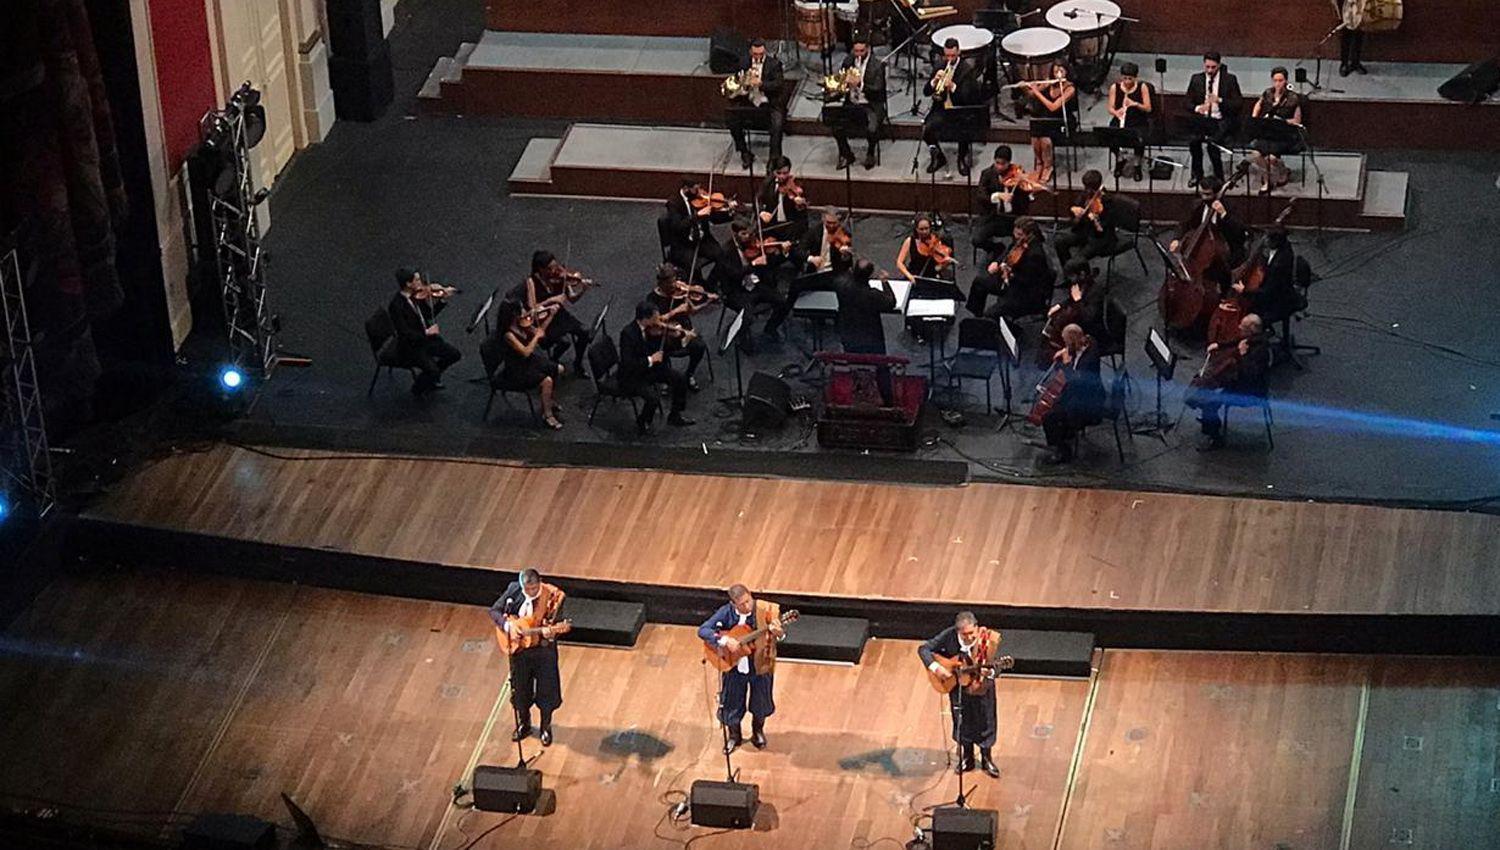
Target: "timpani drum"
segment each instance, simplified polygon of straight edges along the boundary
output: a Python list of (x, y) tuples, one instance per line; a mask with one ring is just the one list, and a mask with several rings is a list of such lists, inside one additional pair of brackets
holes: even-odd
[(935, 31), (931, 36), (934, 47), (940, 52), (948, 39), (952, 38), (958, 40), (962, 58), (981, 58), (990, 52), (995, 37), (991, 31), (967, 24), (945, 26)]
[(1108, 74), (1108, 68), (1113, 55), (1112, 46), (1121, 16), (1121, 7), (1111, 0), (1063, 0), (1047, 10), (1046, 19), (1050, 26), (1067, 32), (1071, 38), (1069, 61), (1073, 65), (1075, 81), (1102, 81)]
[(1001, 42), (1001, 50), (1009, 64), (1009, 77), (1012, 83), (1027, 80), (1048, 80), (1052, 78), (1053, 69), (1067, 54), (1070, 42), (1070, 34), (1050, 27), (1030, 27), (1014, 31), (1006, 35)]
[(831, 3), (821, 3), (814, 0), (796, 0), (793, 5), (796, 24), (797, 40), (801, 46), (811, 51), (821, 51), (833, 45), (841, 29), (846, 33), (850, 31), (858, 17), (860, 8), (858, 0), (841, 0)]

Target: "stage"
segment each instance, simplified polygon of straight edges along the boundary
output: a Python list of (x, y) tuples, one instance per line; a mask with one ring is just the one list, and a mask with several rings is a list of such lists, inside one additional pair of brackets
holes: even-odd
[[(326, 841), (433, 850), (526, 846), (575, 850), (682, 846), (835, 848), (901, 845), (927, 808), (955, 796), (940, 698), (928, 687), (910, 641), (874, 641), (859, 667), (781, 663), (767, 750), (736, 753), (741, 780), (759, 784), (762, 808), (753, 830), (721, 834), (673, 821), (669, 812), (694, 780), (724, 778), (711, 713), (714, 685), (689, 628), (649, 626), (631, 651), (566, 645), (560, 650), (565, 697), (552, 748), (525, 744), (544, 780), (547, 814), (517, 817), (450, 805), (454, 784), (468, 785), (474, 764), (514, 764), (503, 667), (484, 608), (136, 569), (125, 565), (83, 564), (48, 588), (8, 630), (0, 668), (6, 735), (0, 737), (0, 797), (15, 807), (51, 805), (57, 819), (170, 839), (199, 812), (241, 812), (293, 829), (279, 796), (284, 791), (310, 816)], [(1500, 825), (1487, 805), (1497, 748), (1500, 672), (1492, 661), (1120, 651), (1098, 653), (1093, 680), (1003, 678), (999, 684), (998, 780), (970, 773), (971, 805), (998, 811), (1000, 847), (1033, 848), (1373, 847), (1404, 835), (1415, 848), (1486, 847), (1500, 839)]]

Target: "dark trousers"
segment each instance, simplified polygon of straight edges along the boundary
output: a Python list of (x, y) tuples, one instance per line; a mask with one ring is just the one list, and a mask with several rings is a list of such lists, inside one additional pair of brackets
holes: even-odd
[(415, 388), (419, 390), (429, 389), (440, 380), (442, 372), (461, 359), (462, 353), (439, 336), (433, 336), (425, 339), (423, 346), (412, 353), (411, 362), (422, 372), (416, 379)]
[(720, 715), (721, 722), (733, 729), (738, 728), (746, 712), (752, 715), (753, 723), (758, 727), (775, 712), (773, 693), (774, 674), (746, 674), (734, 669), (721, 675), (722, 701)]
[(711, 238), (705, 238), (700, 245), (696, 246), (692, 243), (680, 243), (670, 246), (668, 250), (669, 259), (680, 271), (693, 277), (706, 284), (710, 283), (709, 276), (704, 272), (705, 268), (717, 264), (724, 254), (720, 244)]
[(1055, 409), (1043, 418), (1042, 425), (1047, 445), (1056, 449), (1062, 458), (1069, 459), (1074, 455), (1073, 441), (1076, 435), (1087, 425), (1097, 421), (1080, 416), (1065, 410)]
[[(757, 109), (766, 115), (764, 122), (769, 128), (769, 155), (772, 160), (782, 155), (782, 143), (785, 114), (779, 109), (773, 108), (769, 103)], [(759, 122), (742, 118), (737, 110), (731, 110), (726, 116), (726, 121), (737, 152), (747, 152), (749, 148), (744, 132), (753, 125), (759, 126)]]
[[(940, 161), (946, 161), (938, 145), (945, 136), (951, 136), (960, 124), (949, 117), (947, 110), (937, 107), (932, 109), (924, 119), (922, 135), (922, 141), (930, 147), (936, 149), (934, 156)], [(959, 158), (969, 160), (971, 143), (966, 140), (957, 142)]]
[(982, 216), (975, 230), (972, 243), (982, 251), (992, 252), (998, 250), (1004, 240), (1010, 236), (1014, 225), (1015, 216), (1011, 214), (997, 213), (993, 213)]
[(1349, 66), (1361, 64), (1363, 40), (1363, 32), (1359, 30), (1351, 30), (1346, 28), (1341, 31), (1340, 38), (1340, 54), (1341, 66)]
[(1185, 400), (1187, 405), (1197, 410), (1199, 414), (1200, 426), (1203, 433), (1211, 438), (1217, 438), (1222, 435), (1223, 427), (1222, 409), (1224, 405), (1222, 400), (1223, 392), (1217, 388), (1195, 387), (1189, 393)]
[(972, 280), (970, 290), (965, 303), (966, 308), (971, 315), (978, 317), (984, 315), (989, 296), (1001, 296), (1006, 287), (999, 276), (991, 274), (982, 267), (980, 271)]
[(952, 737), (964, 747), (966, 758), (973, 759), (972, 748), (976, 745), (987, 753), (995, 743), (997, 727), (997, 701), (994, 686), (989, 686), (983, 693), (976, 695), (967, 693), (963, 687), (957, 687), (949, 693), (953, 717)]
[(574, 353), (574, 374), (582, 372), (585, 354), (589, 338), (589, 330), (570, 312), (564, 307), (553, 318), (546, 331), (544, 342), (553, 361), (561, 362), (563, 354), (571, 343)]
[(689, 387), (686, 375), (676, 370), (667, 361), (650, 368), (646, 381), (622, 386), (625, 392), (641, 400), (643, 405), (637, 424), (649, 423), (654, 417), (660, 405), (655, 388), (656, 384), (665, 384), (669, 387), (671, 399), (670, 413), (677, 414), (685, 410)]
[[(879, 135), (884, 113), (884, 106), (865, 105), (864, 112), (866, 117), (864, 129), (868, 152), (874, 153), (879, 141)], [(850, 159), (855, 158), (849, 142), (849, 132), (851, 128), (841, 122), (831, 126), (831, 131), (835, 139), (841, 156)]]
[(1204, 175), (1202, 164), (1205, 146), (1215, 176), (1222, 179), (1224, 174), (1224, 170), (1221, 153), (1218, 146), (1205, 143), (1210, 141), (1221, 145), (1228, 135), (1229, 121), (1225, 119), (1218, 119), (1219, 130), (1213, 135), (1208, 137), (1196, 137), (1190, 140), (1190, 157), (1191, 173), (1194, 178), (1201, 179)]
[(562, 704), (562, 699), (557, 648), (555, 644), (544, 644), (515, 653), (510, 658), (512, 691), (511, 701), (524, 726), (529, 726), (531, 706), (535, 706), (540, 709), (542, 727), (549, 726), (552, 713)]
[(1101, 233), (1088, 222), (1057, 234), (1054, 240), (1054, 246), (1061, 265), (1066, 266), (1070, 259), (1090, 259), (1108, 254), (1114, 245), (1114, 237), (1108, 231)]
[(691, 378), (695, 372), (708, 350), (701, 337), (695, 337), (685, 344), (677, 339), (670, 340), (663, 349), (669, 358), (677, 359), (686, 358), (688, 362), (684, 373), (685, 377)]
[[(739, 311), (751, 310), (762, 304), (771, 304), (771, 311), (764, 325), (764, 332), (773, 333), (779, 329), (789, 314), (791, 307), (789, 300), (767, 281), (762, 281), (748, 291), (741, 286), (727, 287), (725, 294), (726, 304), (732, 309)], [(752, 316), (746, 315), (746, 325), (742, 328), (741, 333), (749, 333), (748, 324)]]
[[(1148, 128), (1144, 121), (1123, 126), (1118, 119), (1112, 117), (1109, 122), (1109, 126), (1118, 128), (1124, 126), (1135, 131), (1137, 135), (1138, 142), (1133, 148), (1133, 152), (1137, 159), (1143, 159), (1145, 154), (1144, 136)], [(1117, 155), (1119, 148), (1110, 148), (1111, 153)], [(1136, 115), (1132, 111), (1129, 115)]]

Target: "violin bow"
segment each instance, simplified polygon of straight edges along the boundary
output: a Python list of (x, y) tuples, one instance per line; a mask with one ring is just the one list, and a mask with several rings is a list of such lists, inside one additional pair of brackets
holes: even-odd
[[(729, 145), (708, 172), (708, 195), (711, 199), (713, 192), (713, 186), (716, 174), (719, 169), (726, 167), (733, 147)], [(701, 248), (702, 242), (700, 239), (695, 245), (688, 272), (689, 283), (697, 277), (696, 264)], [(695, 214), (690, 205), (690, 214)], [(696, 220), (692, 226), (697, 227)]]

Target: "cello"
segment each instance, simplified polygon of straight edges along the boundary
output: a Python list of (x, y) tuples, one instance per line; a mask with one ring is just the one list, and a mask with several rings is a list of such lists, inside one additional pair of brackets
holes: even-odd
[[(1172, 330), (1204, 330), (1219, 301), (1217, 285), (1206, 277), (1207, 271), (1216, 264), (1227, 263), (1229, 247), (1222, 233), (1211, 216), (1182, 236), (1175, 262), (1169, 262), (1158, 299), (1164, 323)], [(1208, 204), (1219, 202), (1240, 181), (1248, 175), (1248, 163), (1243, 161)]]
[(1246, 294), (1258, 291), (1263, 283), (1266, 272), (1266, 260), (1262, 252), (1270, 229), (1282, 225), (1293, 209), (1296, 199), (1292, 199), (1274, 220), (1272, 225), (1259, 233), (1247, 252), (1245, 261), (1232, 272), (1232, 284), (1242, 284), (1243, 292), (1237, 292), (1232, 289), (1221, 299), (1209, 322), (1207, 340), (1211, 343), (1226, 343), (1237, 339), (1240, 319), (1250, 311), (1250, 301)]

